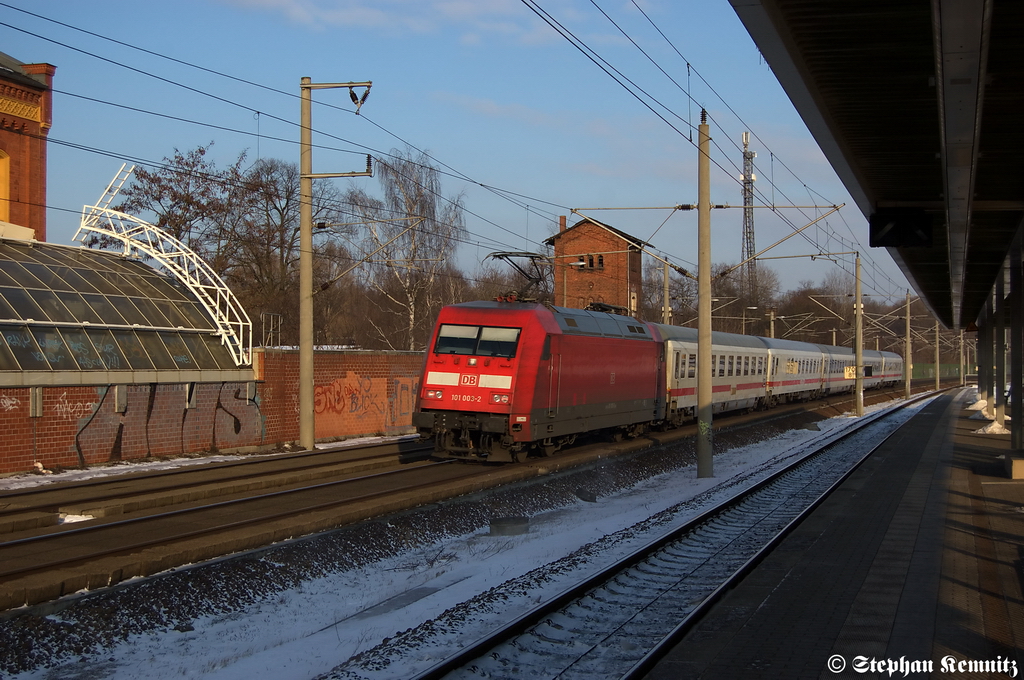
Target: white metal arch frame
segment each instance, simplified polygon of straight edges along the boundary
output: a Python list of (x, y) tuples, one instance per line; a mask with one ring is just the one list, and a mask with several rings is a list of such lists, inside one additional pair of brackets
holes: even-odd
[(157, 227), (131, 215), (110, 209), (109, 205), (135, 167), (125, 170), (125, 163), (96, 206), (84, 206), (80, 227), (73, 238), (78, 241), (83, 231), (89, 231), (118, 240), (124, 245), (124, 257), (131, 257), (135, 250), (155, 259), (192, 292), (215, 321), (222, 344), (228, 348), (237, 366), (251, 366), (252, 324), (247, 313), (221, 278), (206, 262), (187, 246)]

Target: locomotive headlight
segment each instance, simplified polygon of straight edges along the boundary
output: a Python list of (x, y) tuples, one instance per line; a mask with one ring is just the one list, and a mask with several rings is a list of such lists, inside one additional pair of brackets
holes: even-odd
[(443, 396), (443, 390), (426, 390), (426, 397), (430, 399), (441, 399)]
[(509, 395), (505, 394), (496, 394), (492, 394), (492, 402), (496, 404), (507, 404), (511, 401)]

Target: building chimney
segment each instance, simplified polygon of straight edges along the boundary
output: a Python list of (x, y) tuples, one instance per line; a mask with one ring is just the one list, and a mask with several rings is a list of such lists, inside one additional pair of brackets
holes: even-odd
[(566, 216), (562, 215), (563, 216), (559, 216), (559, 231), (560, 233), (565, 231), (566, 229)]

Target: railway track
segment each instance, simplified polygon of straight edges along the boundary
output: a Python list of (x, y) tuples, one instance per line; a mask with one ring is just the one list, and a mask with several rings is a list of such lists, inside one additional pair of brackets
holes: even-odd
[(793, 526), (841, 483), (881, 442), (867, 450), (845, 444), (892, 413), (888, 412), (859, 420), (847, 429), (818, 437), (809, 453), (806, 443), (787, 453), (792, 463), (756, 485), (636, 551), (501, 627), (484, 635), (457, 654), (418, 674), (416, 679), (555, 677), (559, 678), (640, 677), (663, 640), (675, 639), (725, 590), (783, 538)]
[[(94, 589), (111, 585), (126, 579), (267, 544), (336, 525), (348, 514), (363, 515), (388, 509), (388, 500), (405, 493), (417, 494), (441, 482), (452, 482), (451, 464), (426, 462), (386, 471), (190, 507), (179, 507), (168, 511), (75, 526), (59, 531), (0, 542), (0, 595), (13, 601), (42, 602), (83, 589)], [(463, 478), (481, 474), (479, 469), (465, 468), (454, 475)]]
[[(551, 458), (503, 467), (453, 465), (427, 470), (430, 447), (411, 440), (368, 448), (317, 451), (176, 469), (157, 473), (133, 473), (83, 482), (48, 485), (3, 493), (0, 502), (0, 610), (49, 601), (83, 589), (92, 590), (184, 565), (264, 546), (289, 538), (309, 534), (398, 510), (571, 467), (609, 456), (613, 448), (602, 442)], [(727, 422), (729, 430), (779, 417), (778, 411), (734, 417)], [(61, 515), (91, 515), (96, 519), (74, 524), (57, 524)], [(658, 444), (688, 436), (683, 428), (658, 438)], [(651, 442), (633, 441), (614, 448), (642, 448)]]
[(45, 533), (62, 530), (61, 519), (67, 516), (102, 518), (118, 515), (161, 511), (169, 506), (197, 503), (275, 488), (284, 489), (424, 460), (429, 456), (431, 448), (414, 441), (398, 441), (356, 448), (328, 449), (184, 467), (156, 472), (134, 472), (82, 481), (48, 484), (3, 492), (0, 496), (0, 539), (9, 540), (23, 537), (25, 533)]

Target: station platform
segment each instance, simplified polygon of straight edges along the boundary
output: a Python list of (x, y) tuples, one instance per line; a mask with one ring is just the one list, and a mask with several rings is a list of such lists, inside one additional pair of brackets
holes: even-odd
[(988, 421), (972, 419), (967, 398), (974, 390), (962, 389), (938, 397), (904, 425), (804, 521), (645, 676), (649, 680), (683, 680), (691, 678), (989, 678), (1024, 677), (1024, 480), (1010, 480), (1002, 457), (1010, 451), (1009, 435), (976, 434)]

